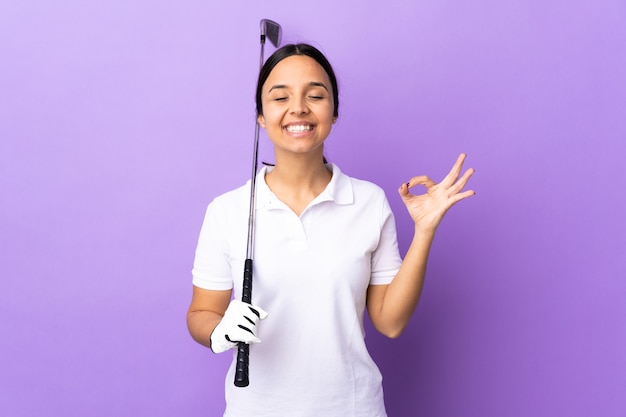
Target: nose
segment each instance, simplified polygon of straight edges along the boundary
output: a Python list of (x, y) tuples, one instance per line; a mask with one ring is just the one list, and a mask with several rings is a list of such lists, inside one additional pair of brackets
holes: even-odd
[(300, 98), (295, 98), (291, 101), (291, 105), (290, 112), (293, 114), (304, 114), (308, 113), (309, 110), (306, 101), (305, 97), (298, 97)]

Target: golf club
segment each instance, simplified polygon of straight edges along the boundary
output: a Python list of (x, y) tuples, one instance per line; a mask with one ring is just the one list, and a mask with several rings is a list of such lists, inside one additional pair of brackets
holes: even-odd
[[(254, 250), (255, 210), (255, 198), (256, 180), (258, 165), (258, 160), (259, 124), (255, 120), (255, 132), (253, 152), (253, 159), (251, 179), (250, 198), (250, 204), (248, 226), (248, 232), (246, 254), (246, 259), (244, 264), (242, 301), (252, 305), (253, 254)], [(277, 23), (268, 19), (262, 19), (260, 22), (260, 69), (264, 63), (264, 48), (266, 37), (276, 47), (280, 46), (282, 34), (281, 26)], [(245, 387), (249, 385), (249, 345), (243, 342), (238, 342), (238, 348), (234, 384), (238, 387)]]

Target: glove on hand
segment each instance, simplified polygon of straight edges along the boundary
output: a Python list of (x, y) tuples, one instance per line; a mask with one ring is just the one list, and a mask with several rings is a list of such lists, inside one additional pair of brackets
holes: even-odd
[(220, 353), (228, 350), (236, 346), (238, 342), (243, 342), (248, 344), (259, 343), (262, 341), (256, 337), (256, 326), (259, 320), (265, 319), (269, 314), (257, 306), (256, 306), (237, 300), (232, 300), (229, 305), (221, 321), (215, 328), (210, 336), (211, 342), (211, 348), (214, 353)]

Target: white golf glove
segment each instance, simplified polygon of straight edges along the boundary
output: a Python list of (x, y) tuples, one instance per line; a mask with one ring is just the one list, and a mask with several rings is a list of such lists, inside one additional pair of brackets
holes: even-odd
[(257, 306), (245, 303), (239, 300), (234, 299), (230, 303), (221, 321), (215, 328), (210, 336), (211, 342), (211, 348), (214, 353), (220, 353), (228, 350), (236, 346), (238, 342), (243, 342), (249, 344), (259, 343), (262, 341), (256, 337), (256, 329), (258, 321), (266, 318), (269, 314)]

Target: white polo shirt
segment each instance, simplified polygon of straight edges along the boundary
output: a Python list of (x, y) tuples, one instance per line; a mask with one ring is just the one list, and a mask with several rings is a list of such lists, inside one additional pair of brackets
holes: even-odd
[[(250, 347), (250, 385), (245, 388), (234, 387), (234, 358), (226, 379), (226, 417), (318, 417), (322, 416), (361, 417), (385, 417), (381, 374), (367, 351), (364, 340), (363, 318), (368, 285), (390, 284), (401, 263), (397, 243), (395, 221), (383, 190), (374, 184), (348, 177), (331, 164), (333, 176), (326, 189), (298, 216), (272, 193), (264, 179), (267, 168), (260, 170), (257, 179), (256, 223), (252, 301), (270, 313), (268, 318), (258, 324), (258, 336), (263, 342)], [(208, 207), (200, 235), (193, 270), (193, 285), (210, 290), (225, 290), (233, 288), (235, 297), (240, 299), (246, 251), (250, 180), (246, 185), (217, 197)]]

